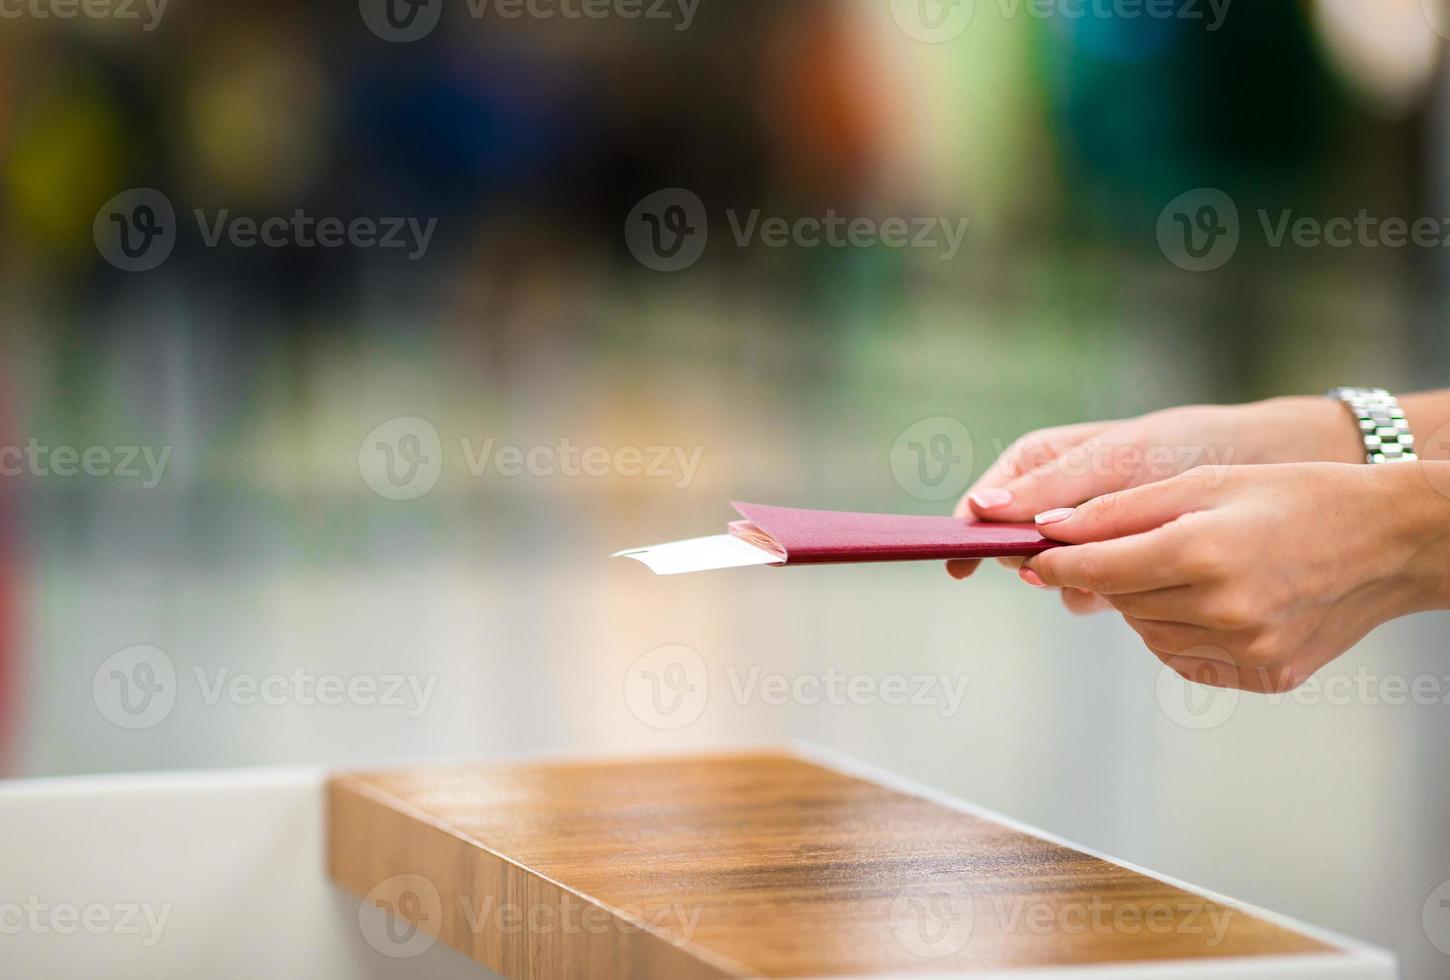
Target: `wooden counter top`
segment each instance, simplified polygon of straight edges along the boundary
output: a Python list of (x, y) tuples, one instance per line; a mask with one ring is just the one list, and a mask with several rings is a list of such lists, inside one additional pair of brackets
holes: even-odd
[(844, 772), (787, 750), (690, 757), (507, 764), (340, 775), (329, 781), (329, 872), (336, 881), (412, 924), (398, 935), (435, 937), (508, 977), (793, 977), (965, 972), (1152, 961), (1233, 963), (1276, 959), (1309, 966), (1346, 959), (1346, 951), (1297, 930), (976, 813)]

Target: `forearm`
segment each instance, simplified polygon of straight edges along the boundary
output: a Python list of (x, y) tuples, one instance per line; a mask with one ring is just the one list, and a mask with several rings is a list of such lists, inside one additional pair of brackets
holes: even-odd
[[(1361, 435), (1345, 405), (1333, 398), (1314, 396), (1290, 396), (1229, 408), (1239, 434), (1234, 441), (1244, 450), (1234, 462), (1255, 463), (1314, 462), (1364, 463), (1365, 451)], [(1423, 460), (1450, 461), (1450, 389), (1401, 396), (1399, 400), (1417, 441), (1417, 451)]]

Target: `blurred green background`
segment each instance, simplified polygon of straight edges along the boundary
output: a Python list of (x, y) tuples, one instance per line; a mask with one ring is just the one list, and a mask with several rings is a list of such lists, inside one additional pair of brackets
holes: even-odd
[[(910, 5), (879, 0), (705, 0), (685, 18), (474, 17), (461, 1), (410, 44), (379, 37), (356, 6), (170, 1), (158, 22), (7, 16), (0, 48), (0, 444), (170, 449), (164, 480), (25, 472), (0, 480), (0, 673), (6, 770), (13, 775), (493, 755), (540, 751), (664, 749), (794, 736), (825, 744), (1139, 863), (1397, 950), (1407, 977), (1450, 974), (1420, 920), (1426, 894), (1450, 875), (1449, 707), (1241, 701), (1223, 724), (1196, 732), (1164, 711), (1157, 663), (1115, 618), (1078, 621), (996, 568), (960, 585), (929, 565), (738, 571), (665, 580), (605, 555), (622, 548), (721, 530), (732, 500), (932, 514), (1017, 435), (1044, 425), (1356, 384), (1444, 386), (1444, 249), (1268, 247), (1255, 213), (1449, 215), (1443, 43), (1420, 0), (1240, 0), (1216, 28), (1187, 18), (1034, 17), (1004, 0), (976, 3), (970, 21), (929, 42), (913, 34)], [(969, 675), (962, 708), (740, 702), (724, 670)], [(765, 215), (970, 219), (963, 249), (738, 247), (725, 214), (759, 210)], [(436, 218), (426, 255), (384, 249), (208, 246), (189, 215)], [(209, 702), (194, 676), (289, 674), (410, 674), (438, 679), (426, 712), (379, 705)], [(469, 445), (670, 447), (701, 454), (694, 478), (471, 473)], [(637, 657), (665, 643), (692, 647), (710, 667), (711, 700), (693, 724), (664, 731), (638, 718), (622, 695)], [(688, 269), (661, 273), (634, 259), (624, 233), (632, 208), (661, 188), (687, 188), (709, 211), (709, 244)], [(1203, 186), (1225, 190), (1242, 215), (1239, 251), (1211, 273), (1181, 269), (1158, 243), (1169, 201)], [(154, 270), (123, 272), (97, 247), (98, 212), (131, 187), (161, 190), (180, 217), (174, 252)], [(181, 686), (164, 720), (130, 731), (98, 711), (97, 678), (111, 655), (141, 643), (165, 650)], [(391, 419), (418, 417), (440, 435), (438, 485), (416, 500), (389, 500), (366, 480), (369, 434)], [(1329, 671), (1448, 675), (1442, 617), (1387, 626)], [(902, 437), (958, 420), (956, 487), (913, 483)]]

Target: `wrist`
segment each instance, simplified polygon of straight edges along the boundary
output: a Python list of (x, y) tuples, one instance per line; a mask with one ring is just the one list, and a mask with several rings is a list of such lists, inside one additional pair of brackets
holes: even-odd
[(1331, 462), (1364, 464), (1365, 456), (1363, 441), (1357, 425), (1343, 404), (1329, 398), (1313, 396), (1288, 396), (1237, 406), (1237, 444), (1244, 456), (1235, 462), (1252, 463)]
[(1373, 496), (1366, 520), (1380, 521), (1388, 516), (1390, 525), (1386, 530), (1398, 546), (1399, 560), (1394, 574), (1403, 603), (1402, 614), (1439, 609), (1450, 609), (1450, 462), (1419, 461), (1362, 466)]

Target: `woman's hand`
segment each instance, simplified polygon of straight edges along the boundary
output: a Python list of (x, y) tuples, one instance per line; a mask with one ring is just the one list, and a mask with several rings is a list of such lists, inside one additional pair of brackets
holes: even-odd
[(1403, 463), (1380, 465), (1305, 464), (1201, 467), (1163, 481), (1102, 495), (1078, 507), (1045, 513), (1037, 520), (1044, 535), (1069, 544), (1024, 561), (1019, 574), (1031, 585), (1087, 590), (1115, 608), (1163, 662), (1188, 679), (1205, 684), (1263, 692), (1289, 691), (1384, 621), (1412, 612), (1450, 606), (1450, 477), (1443, 471), (1450, 463)]
[[(1031, 521), (1038, 513), (1078, 505), (1100, 495), (1169, 479), (1200, 465), (1256, 464), (1310, 461), (1363, 462), (1363, 450), (1359, 435), (1342, 405), (1327, 398), (1291, 397), (1238, 406), (1191, 406), (1166, 410), (1123, 421), (1081, 424), (1035, 431), (1016, 441), (983, 475), (956, 507), (956, 516), (1002, 521)], [(1068, 589), (1062, 597), (1072, 611), (1087, 612), (1107, 607), (1092, 594)], [(980, 563), (960, 560), (947, 563), (949, 572), (959, 580), (968, 577)]]

